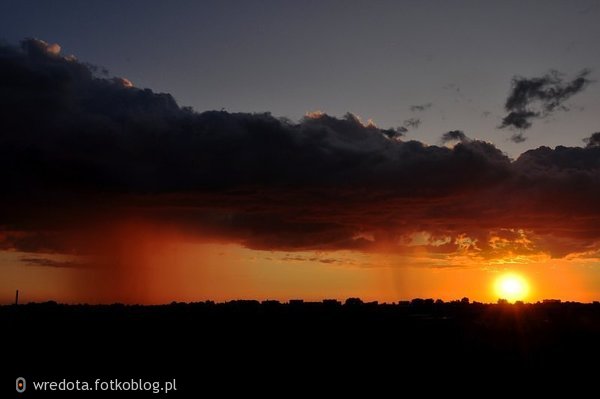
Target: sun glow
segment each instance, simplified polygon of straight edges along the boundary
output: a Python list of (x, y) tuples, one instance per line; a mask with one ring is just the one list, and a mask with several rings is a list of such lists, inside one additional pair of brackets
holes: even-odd
[(519, 275), (510, 273), (512, 274), (504, 274), (497, 278), (494, 285), (495, 291), (499, 298), (508, 300), (508, 301), (512, 302), (525, 299), (529, 292), (529, 285), (525, 278)]

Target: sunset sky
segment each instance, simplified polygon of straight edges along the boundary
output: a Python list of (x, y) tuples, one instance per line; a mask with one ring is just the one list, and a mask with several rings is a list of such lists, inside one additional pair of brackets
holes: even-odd
[(304, 1), (53, 2), (0, 2), (0, 257), (0, 303), (11, 303), (18, 288), (23, 301), (162, 303), (199, 300), (360, 298), (391, 302), (419, 297), (497, 301), (503, 276), (516, 276), (527, 284), (526, 301), (556, 298), (588, 302), (600, 299), (600, 54), (598, 49), (600, 1), (471, 2), (467, 1)]

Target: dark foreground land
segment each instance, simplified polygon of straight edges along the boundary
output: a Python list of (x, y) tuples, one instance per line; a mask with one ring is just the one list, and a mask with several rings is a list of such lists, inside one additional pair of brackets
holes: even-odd
[[(519, 304), (435, 303), (431, 301), (417, 300), (396, 305), (364, 304), (359, 301), (281, 304), (276, 302), (236, 301), (223, 304), (201, 303), (158, 306), (68, 306), (51, 303), (0, 307), (0, 324), (2, 331), (2, 386), (11, 385), (10, 397), (43, 397), (49, 395), (31, 391), (15, 396), (14, 381), (19, 375), (31, 379), (70, 379), (121, 378), (177, 379), (177, 395), (185, 397), (215, 397), (207, 393), (216, 389), (221, 397), (267, 393), (288, 397), (294, 392), (339, 394), (365, 388), (375, 397), (378, 387), (417, 388), (422, 390), (438, 386), (447, 377), (455, 389), (482, 379), (505, 384), (520, 379), (544, 384), (547, 388), (569, 376), (578, 380), (577, 384), (596, 383), (600, 370), (600, 304), (558, 303)], [(109, 393), (101, 397), (176, 397), (145, 392)], [(58, 397), (91, 397), (91, 393), (63, 392)]]

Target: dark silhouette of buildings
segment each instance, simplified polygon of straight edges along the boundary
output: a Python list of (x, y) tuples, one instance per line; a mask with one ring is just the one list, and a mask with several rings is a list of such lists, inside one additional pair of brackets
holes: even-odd
[[(365, 303), (358, 298), (350, 298), (343, 303), (336, 300), (313, 302), (294, 300), (288, 302), (243, 300), (217, 303), (211, 301), (153, 306), (123, 305), (61, 305), (54, 302), (22, 304), (18, 306), (0, 306), (0, 324), (5, 342), (5, 357), (14, 360), (16, 372), (29, 376), (52, 372), (62, 376), (77, 375), (84, 370), (89, 375), (106, 373), (108, 363), (112, 375), (152, 375), (164, 378), (177, 378), (182, 390), (197, 390), (204, 386), (218, 387), (223, 393), (237, 388), (262, 390), (275, 387), (274, 382), (290, 387), (326, 386), (329, 382), (337, 389), (349, 388), (360, 382), (372, 381), (370, 390), (386, 381), (407, 385), (414, 378), (426, 376), (429, 382), (454, 374), (461, 387), (469, 381), (486, 377), (525, 376), (530, 382), (534, 374), (542, 375), (544, 381), (556, 381), (547, 376), (568, 367), (569, 371), (585, 369), (600, 357), (600, 303), (587, 304), (551, 301), (513, 304), (500, 300), (498, 304), (484, 304), (463, 299), (449, 302), (419, 299), (391, 304)], [(334, 376), (333, 371), (340, 371), (341, 377)]]

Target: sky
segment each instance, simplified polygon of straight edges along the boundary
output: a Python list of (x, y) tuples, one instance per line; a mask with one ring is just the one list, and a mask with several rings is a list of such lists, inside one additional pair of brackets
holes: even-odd
[(17, 288), (26, 301), (165, 303), (173, 300), (288, 299), (361, 298), (388, 302), (417, 297), (495, 301), (494, 282), (507, 273), (519, 273), (530, 285), (526, 300), (553, 298), (587, 301), (600, 299), (600, 190), (599, 85), (600, 56), (595, 40), (600, 34), (598, 1), (506, 1), (500, 2), (438, 1), (307, 1), (303, 2), (181, 1), (76, 2), (0, 1), (0, 166), (8, 172), (0, 192), (0, 303), (10, 303)]
[[(527, 142), (517, 144), (510, 142), (511, 132), (497, 129), (503, 115), (503, 108), (513, 76), (536, 77), (554, 69), (571, 76), (586, 68), (598, 71), (600, 55), (595, 49), (600, 30), (597, 23), (600, 7), (598, 1), (376, 1), (263, 1), (259, 2), (227, 1), (88, 1), (48, 1), (1, 1), (2, 38), (13, 44), (29, 36), (60, 44), (66, 54), (74, 54), (83, 61), (107, 68), (111, 74), (128, 78), (138, 86), (172, 94), (179, 104), (192, 107), (198, 111), (224, 109), (237, 112), (266, 112), (297, 120), (307, 112), (317, 110), (338, 116), (351, 112), (384, 128), (402, 126), (406, 119), (419, 118), (422, 122), (418, 129), (412, 129), (407, 137), (437, 145), (440, 135), (449, 130), (462, 130), (469, 136), (493, 142), (512, 157), (541, 145), (581, 145), (581, 140), (598, 130), (595, 116), (600, 105), (599, 90), (587, 90), (571, 100), (571, 112), (559, 112), (533, 126), (527, 134)], [(410, 106), (432, 103), (431, 108), (421, 112), (411, 112)]]

